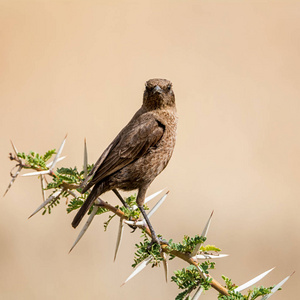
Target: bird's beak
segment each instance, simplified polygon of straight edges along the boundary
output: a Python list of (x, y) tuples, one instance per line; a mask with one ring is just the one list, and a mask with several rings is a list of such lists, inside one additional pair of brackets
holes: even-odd
[(157, 84), (153, 89), (153, 94), (157, 93), (161, 94), (163, 91)]

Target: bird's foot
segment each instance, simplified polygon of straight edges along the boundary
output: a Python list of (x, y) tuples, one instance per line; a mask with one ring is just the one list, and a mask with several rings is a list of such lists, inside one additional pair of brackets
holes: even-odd
[[(138, 228), (135, 224), (137, 223), (137, 220), (136, 220), (134, 225), (127, 225), (132, 229), (134, 229), (130, 232), (132, 233), (136, 231), (135, 230)], [(132, 219), (130, 216), (129, 220), (131, 221)]]
[(129, 233), (134, 233), (136, 231), (137, 227), (138, 226), (131, 225), (127, 225), (133, 230)]

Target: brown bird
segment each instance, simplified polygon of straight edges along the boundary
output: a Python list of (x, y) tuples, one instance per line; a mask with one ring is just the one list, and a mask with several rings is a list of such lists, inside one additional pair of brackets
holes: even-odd
[(171, 82), (165, 79), (152, 79), (146, 82), (142, 106), (135, 114), (128, 124), (126, 125), (102, 154), (86, 179), (82, 184), (83, 187), (82, 194), (92, 187), (94, 187), (73, 220), (72, 226), (76, 228), (95, 200), (102, 194), (110, 190), (117, 189), (128, 191), (138, 189), (138, 193), (136, 201), (139, 208), (143, 215), (152, 234), (152, 242), (158, 242), (158, 239), (145, 212), (143, 206), (147, 189), (157, 175), (159, 175), (167, 165), (172, 155), (176, 140), (177, 118), (175, 100)]

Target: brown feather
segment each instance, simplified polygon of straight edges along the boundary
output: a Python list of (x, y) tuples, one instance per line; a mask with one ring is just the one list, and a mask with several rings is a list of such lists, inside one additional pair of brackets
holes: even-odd
[(86, 190), (93, 186), (93, 185), (126, 166), (137, 159), (144, 155), (150, 148), (155, 146), (162, 136), (164, 131), (163, 127), (152, 116), (146, 119), (144, 118), (139, 118), (136, 123), (139, 125), (133, 124), (132, 129), (124, 134), (121, 138), (116, 145), (114, 145), (96, 171), (94, 176), (85, 189)]
[[(135, 114), (126, 126), (120, 132), (109, 146), (105, 150), (98, 160), (90, 173), (81, 185), (82, 189), (82, 193), (86, 192), (89, 188), (93, 187), (92, 191), (76, 215), (72, 224), (73, 227), (77, 227), (83, 217), (87, 212), (97, 197), (106, 192), (113, 189), (119, 189), (129, 191), (138, 189), (138, 193), (136, 201), (143, 214), (145, 214), (142, 207), (148, 187), (156, 177), (167, 165), (172, 155), (176, 140), (177, 116), (176, 112), (175, 97), (170, 81), (163, 79), (152, 79), (146, 82), (146, 87), (144, 93), (142, 106)], [(148, 218), (144, 216), (152, 234), (152, 238), (157, 241), (157, 238)]]

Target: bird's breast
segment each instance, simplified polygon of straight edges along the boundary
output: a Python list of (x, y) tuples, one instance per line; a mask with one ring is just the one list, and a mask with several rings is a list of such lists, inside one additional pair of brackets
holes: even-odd
[(158, 174), (159, 175), (164, 169), (170, 160), (175, 146), (176, 140), (177, 116), (167, 112), (164, 114), (160, 114), (155, 116), (164, 126), (164, 133), (160, 140), (142, 156), (125, 167), (113, 175), (113, 181), (117, 183), (118, 187), (125, 190), (131, 190), (152, 182)]

